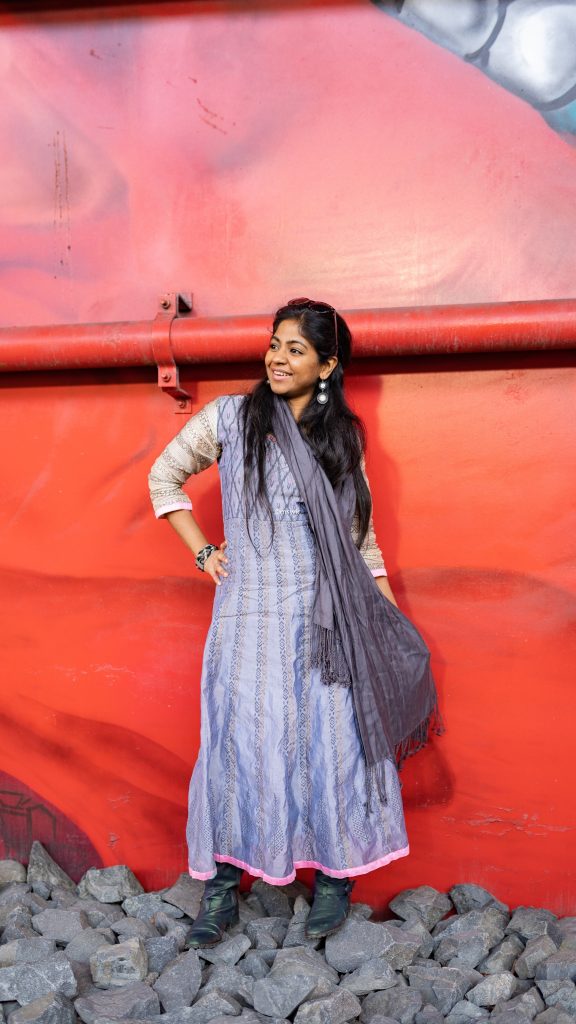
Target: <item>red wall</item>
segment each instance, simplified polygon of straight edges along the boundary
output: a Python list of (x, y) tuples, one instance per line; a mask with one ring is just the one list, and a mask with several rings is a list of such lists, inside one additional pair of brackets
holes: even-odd
[[(199, 313), (263, 312), (294, 294), (310, 294), (350, 307), (561, 297), (572, 293), (576, 230), (576, 154), (532, 109), (442, 49), (360, 0), (345, 4), (179, 4), (5, 19), (1, 71), (9, 99), (0, 109), (2, 194), (9, 199), (3, 234), (10, 257), (0, 279), (4, 325), (153, 317), (159, 292), (190, 287)], [(367, 423), (377, 532), (400, 605), (415, 621), (431, 646), (448, 732), (404, 769), (404, 789), (412, 856), (358, 881), (354, 896), (380, 906), (402, 886), (476, 880), (512, 903), (539, 903), (574, 914), (572, 753), (570, 737), (575, 654), (574, 368), (569, 355), (416, 358), (357, 368), (350, 381), (350, 398)], [(77, 876), (89, 862), (128, 862), (147, 885), (163, 885), (185, 866), (184, 827), (187, 783), (199, 742), (199, 671), (212, 591), (167, 526), (152, 519), (145, 479), (153, 458), (182, 422), (146, 370), (1, 377), (3, 442), (0, 457), (2, 670), (0, 835), (6, 852), (24, 856), (31, 833), (40, 836)], [(209, 371), (188, 375), (196, 408), (215, 394), (250, 385), (232, 365), (224, 380)], [(218, 477), (213, 468), (192, 483), (195, 507), (203, 521), (213, 521)]]

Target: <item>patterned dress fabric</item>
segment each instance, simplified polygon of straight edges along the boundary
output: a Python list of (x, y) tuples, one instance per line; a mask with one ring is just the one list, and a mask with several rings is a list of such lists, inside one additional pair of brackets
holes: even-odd
[[(273, 529), (264, 511), (246, 521), (243, 498), (243, 451), (238, 412), (241, 397), (232, 395), (215, 400), (191, 419), (157, 459), (150, 474), (151, 496), (157, 517), (175, 508), (192, 508), (181, 486), (194, 473), (219, 460), (229, 577), (215, 590), (212, 620), (205, 647), (201, 685), (201, 745), (190, 783), (187, 835), (190, 875), (203, 881), (216, 875), (216, 861), (228, 861), (277, 886), (293, 881), (297, 868), (314, 867), (334, 877), (353, 877), (373, 870), (409, 853), (397, 772), (391, 763), (386, 765), (387, 803), (372, 794), (372, 811), (367, 810), (367, 777), (350, 688), (322, 683), (317, 669), (311, 667), (311, 620), (315, 578), (315, 547), (305, 508), (283, 455), (273, 437), (267, 437), (266, 484), (273, 512)], [(372, 526), (361, 551), (375, 575), (385, 571)]]

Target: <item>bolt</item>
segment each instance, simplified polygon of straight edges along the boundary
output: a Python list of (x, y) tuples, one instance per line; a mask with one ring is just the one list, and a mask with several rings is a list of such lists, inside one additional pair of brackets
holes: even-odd
[(184, 400), (180, 400), (179, 402), (179, 406), (181, 409), (185, 409), (186, 407), (186, 401)]
[(163, 309), (169, 309), (171, 305), (170, 298), (166, 297), (161, 300), (160, 304)]
[(171, 378), (171, 373), (166, 371), (161, 374), (161, 379), (164, 381), (169, 381)]

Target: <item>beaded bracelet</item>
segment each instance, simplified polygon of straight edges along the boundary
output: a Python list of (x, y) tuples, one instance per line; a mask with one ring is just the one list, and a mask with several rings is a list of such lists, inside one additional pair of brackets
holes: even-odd
[(199, 551), (195, 559), (195, 564), (200, 571), (205, 571), (205, 564), (207, 560), (213, 552), (218, 550), (217, 546), (209, 543)]

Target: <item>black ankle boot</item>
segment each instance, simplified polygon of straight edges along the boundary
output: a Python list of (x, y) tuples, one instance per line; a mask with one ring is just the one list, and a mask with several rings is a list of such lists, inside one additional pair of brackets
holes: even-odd
[(238, 886), (244, 870), (226, 862), (217, 862), (217, 875), (206, 882), (199, 913), (189, 934), (186, 945), (190, 948), (200, 948), (216, 945), (222, 938), (226, 927), (237, 923), (239, 919), (238, 896)]
[(317, 870), (315, 879), (313, 904), (305, 924), (305, 935), (310, 938), (318, 938), (329, 935), (336, 931), (348, 915), (350, 904), (349, 895), (354, 885), (350, 879), (333, 878)]

